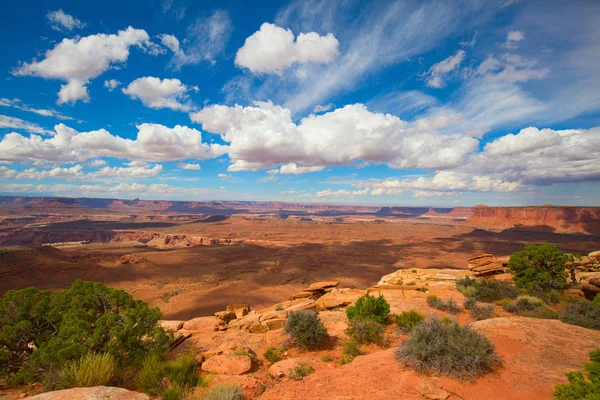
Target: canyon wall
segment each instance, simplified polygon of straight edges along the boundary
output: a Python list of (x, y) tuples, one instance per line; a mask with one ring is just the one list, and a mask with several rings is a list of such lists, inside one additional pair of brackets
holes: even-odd
[(519, 228), (541, 230), (551, 230), (558, 233), (575, 233), (600, 234), (600, 207), (543, 206), (519, 207), (490, 207), (481, 205), (474, 208), (472, 216), (467, 220), (467, 224), (487, 229), (500, 229)]

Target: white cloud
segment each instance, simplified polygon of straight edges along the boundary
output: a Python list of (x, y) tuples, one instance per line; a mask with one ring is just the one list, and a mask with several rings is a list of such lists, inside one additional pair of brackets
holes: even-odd
[(61, 120), (73, 120), (73, 118), (65, 115), (53, 109), (37, 109), (24, 104), (18, 99), (14, 99), (0, 98), (0, 106), (4, 106), (13, 108), (25, 111), (34, 113), (40, 115), (50, 117), (54, 117)]
[(49, 12), (47, 13), (47, 17), (53, 29), (61, 31), (65, 30), (70, 31), (76, 28), (80, 29), (86, 26), (86, 24), (70, 15), (65, 13), (62, 9), (58, 9), (60, 10)]
[(63, 124), (55, 125), (55, 135), (50, 138), (44, 139), (36, 135), (25, 136), (13, 132), (4, 136), (0, 142), (0, 161), (14, 162), (31, 161), (39, 161), (63, 163), (81, 161), (106, 156), (141, 161), (170, 161), (188, 159), (205, 159), (218, 156), (226, 152), (227, 147), (215, 144), (209, 145), (202, 142), (201, 132), (195, 129), (177, 125), (171, 128), (158, 124), (145, 123), (137, 126), (138, 131), (136, 140), (120, 138), (103, 129), (86, 132), (79, 132)]
[(182, 48), (180, 41), (174, 35), (166, 34), (159, 35), (162, 44), (171, 50), (173, 56), (170, 62), (171, 67), (177, 70), (186, 65), (195, 65), (206, 60), (214, 64), (216, 57), (223, 52), (232, 30), (231, 21), (226, 11), (221, 10), (217, 10), (209, 18), (201, 18), (187, 28), (187, 38), (183, 41), (186, 49)]
[(152, 177), (161, 173), (163, 169), (162, 165), (158, 164), (151, 167), (105, 167), (95, 171), (84, 173), (82, 165), (78, 164), (71, 167), (57, 167), (45, 170), (40, 170), (35, 168), (31, 168), (21, 171), (12, 170), (5, 167), (0, 168), (0, 173), (6, 177), (17, 179), (42, 180), (62, 178), (69, 180), (94, 180), (103, 177), (136, 178), (137, 179)]
[(451, 73), (460, 67), (460, 65), (463, 61), (466, 55), (465, 50), (458, 50), (455, 55), (449, 57), (433, 65), (426, 74), (426, 82), (427, 86), (435, 88), (442, 88), (446, 86), (446, 77)]
[(201, 170), (201, 168), (200, 164), (183, 164), (182, 167), (185, 170)]
[(268, 23), (263, 23), (258, 31), (246, 39), (244, 45), (238, 50), (235, 60), (236, 65), (247, 68), (254, 73), (275, 73), (279, 74), (285, 69), (296, 63), (320, 63), (325, 64), (334, 60), (339, 52), (339, 42), (332, 33), (322, 36), (315, 32), (301, 33), (295, 38), (291, 30)]
[(505, 42), (501, 44), (501, 48), (502, 47), (509, 49), (515, 49), (518, 47), (518, 43), (526, 38), (522, 31), (514, 30), (516, 31), (509, 31)]
[(326, 167), (322, 166), (304, 167), (299, 167), (294, 163), (287, 163), (289, 164), (282, 165), (280, 168), (279, 173), (282, 174), (302, 174), (312, 172), (317, 172), (322, 170)]
[(32, 122), (25, 121), (21, 119), (0, 114), (0, 128), (18, 129), (33, 133), (41, 134), (45, 135), (52, 134), (52, 131), (47, 130)]
[(96, 159), (89, 162), (88, 165), (92, 167), (97, 167), (104, 166), (108, 163), (104, 160), (98, 159)]
[(255, 107), (231, 107), (215, 105), (190, 115), (192, 120), (202, 124), (204, 130), (222, 135), (223, 140), (230, 143), (229, 156), (233, 162), (228, 171), (256, 170), (272, 168), (282, 164), (295, 164), (284, 168), (288, 171), (306, 172), (332, 165), (348, 165), (358, 161), (366, 161), (372, 163), (385, 163), (394, 168), (411, 169), (415, 168), (430, 169), (451, 168), (462, 164), (467, 154), (477, 149), (478, 143), (476, 139), (462, 135), (442, 135), (435, 132), (449, 123), (455, 122), (456, 118), (441, 117), (428, 120), (422, 119), (410, 124), (390, 114), (371, 113), (361, 104), (349, 105), (325, 114), (308, 116), (296, 124), (292, 121), (290, 110), (270, 103), (257, 102)]
[(328, 104), (323, 106), (319, 105), (318, 105), (313, 108), (313, 112), (315, 113), (319, 113), (324, 112), (331, 110), (335, 106), (331, 103)]
[(121, 85), (121, 82), (117, 80), (113, 79), (109, 80), (105, 80), (104, 83), (104, 87), (110, 92), (111, 92), (115, 89)]
[(316, 197), (348, 197), (352, 195), (352, 193), (346, 190), (340, 189), (336, 191), (332, 191), (332, 190), (328, 188), (328, 189), (321, 191), (316, 192)]
[(80, 100), (89, 101), (89, 96), (86, 86), (90, 81), (108, 70), (117, 67), (128, 60), (130, 46), (137, 46), (145, 50), (152, 49), (154, 45), (150, 40), (146, 31), (129, 27), (125, 30), (121, 30), (116, 34), (98, 34), (72, 39), (65, 38), (52, 49), (46, 51), (44, 59), (40, 61), (34, 60), (29, 63), (23, 63), (11, 72), (16, 76), (36, 76), (48, 79), (59, 79), (68, 83), (61, 86), (58, 103), (73, 102)]
[(136, 79), (130, 83), (127, 87), (122, 89), (122, 92), (133, 99), (140, 99), (145, 106), (156, 109), (167, 108), (177, 111), (183, 111), (188, 112), (194, 108), (188, 94), (189, 91), (198, 91), (197, 87), (190, 87), (184, 84), (178, 79), (162, 79), (148, 76)]
[(231, 175), (220, 173), (222, 174), (218, 174), (218, 178), (229, 181), (233, 179)]

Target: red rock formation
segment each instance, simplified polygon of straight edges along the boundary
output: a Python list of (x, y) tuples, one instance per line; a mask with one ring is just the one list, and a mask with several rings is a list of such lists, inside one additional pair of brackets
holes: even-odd
[(449, 214), (450, 216), (455, 217), (469, 217), (473, 216), (474, 212), (474, 208), (472, 207), (454, 207), (450, 213)]
[(478, 205), (474, 210), (473, 216), (468, 219), (467, 223), (477, 227), (493, 229), (506, 229), (514, 227), (544, 230), (551, 229), (555, 232), (564, 233), (577, 233), (600, 234), (600, 207), (541, 206), (515, 207), (490, 207), (483, 205)]

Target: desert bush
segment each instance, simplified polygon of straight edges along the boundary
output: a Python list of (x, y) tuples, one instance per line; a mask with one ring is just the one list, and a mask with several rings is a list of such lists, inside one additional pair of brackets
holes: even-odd
[(289, 370), (289, 378), (292, 379), (297, 380), (302, 378), (311, 374), (315, 371), (314, 369), (308, 362), (304, 361), (299, 361), (294, 367), (294, 368)]
[(418, 324), (425, 320), (425, 316), (415, 311), (409, 311), (403, 312), (400, 314), (394, 316), (394, 320), (399, 329), (404, 332), (410, 332)]
[[(197, 363), (192, 355), (186, 355), (171, 361), (161, 361), (159, 357), (155, 355), (150, 355), (144, 361), (141, 369), (136, 379), (136, 382), (139, 389), (152, 396), (174, 396), (176, 392), (182, 393), (198, 385), (199, 381), (197, 374)], [(176, 387), (179, 390), (169, 390)]]
[(437, 296), (431, 295), (426, 297), (426, 301), (429, 306), (437, 309), (443, 311), (448, 312), (452, 314), (456, 314), (462, 311), (460, 308), (452, 298), (449, 299), (445, 302)]
[(545, 290), (533, 289), (528, 291), (529, 295), (539, 298), (548, 304), (557, 304), (560, 302), (562, 294), (559, 290), (553, 289)]
[(521, 295), (516, 299), (515, 305), (518, 311), (530, 311), (536, 308), (544, 305), (544, 301), (539, 298), (527, 295)]
[(590, 329), (595, 329), (600, 330), (600, 306), (598, 306), (592, 302), (585, 300), (578, 301), (580, 302), (568, 304), (559, 315), (559, 319), (563, 322), (570, 324), (579, 326)]
[(299, 347), (306, 349), (311, 349), (317, 346), (327, 335), (327, 331), (323, 324), (315, 312), (307, 310), (302, 310), (289, 313), (288, 317), (284, 326), (284, 330)]
[(448, 375), (461, 380), (473, 380), (493, 370), (501, 364), (501, 359), (497, 354), (493, 345), (487, 338), (479, 334), (467, 326), (461, 326), (457, 323), (448, 319), (442, 320), (432, 317), (429, 322), (418, 324), (413, 331), (410, 337), (401, 344), (396, 353), (397, 359), (404, 363), (409, 363), (418, 373), (431, 373), (443, 375)]
[(380, 344), (384, 342), (383, 333), (385, 331), (385, 327), (381, 324), (370, 319), (349, 319), (349, 328), (345, 332), (359, 344), (370, 343), (376, 343)]
[(599, 307), (600, 307), (600, 294), (598, 294), (594, 297), (593, 302), (593, 304)]
[(270, 362), (273, 363), (277, 362), (281, 360), (281, 350), (273, 346), (269, 346), (266, 350), (263, 355), (265, 359), (266, 359)]
[(113, 381), (116, 375), (117, 369), (117, 363), (114, 357), (109, 353), (97, 354), (93, 353), (89, 353), (76, 360), (67, 361), (59, 373), (59, 387), (64, 389), (78, 387), (84, 387), (103, 386), (107, 385)]
[(111, 353), (120, 367), (139, 365), (147, 354), (162, 354), (167, 350), (173, 335), (166, 332), (156, 324), (162, 316), (158, 308), (149, 308), (147, 304), (120, 290), (109, 288), (102, 284), (76, 280), (69, 289), (49, 294), (33, 288), (7, 292), (0, 300), (0, 359), (4, 373), (17, 373), (15, 383), (40, 379), (50, 370), (60, 369), (68, 360), (76, 360), (88, 353)]
[(544, 319), (558, 319), (559, 315), (551, 309), (545, 306), (540, 306), (535, 308), (532, 310), (528, 310), (520, 312), (520, 315), (526, 317)]
[(161, 395), (161, 400), (182, 400), (183, 396), (182, 388), (175, 386), (174, 386), (164, 389)]
[(372, 296), (367, 293), (356, 301), (355, 305), (351, 306), (346, 309), (346, 314), (349, 320), (356, 319), (369, 319), (382, 324), (388, 324), (388, 316), (390, 312), (390, 306), (382, 295), (376, 297)]
[(513, 278), (517, 286), (531, 290), (539, 290), (564, 289), (567, 285), (568, 272), (565, 268), (567, 257), (557, 246), (548, 244), (527, 244), (523, 251), (512, 253), (508, 266), (508, 271), (513, 274)]
[(481, 302), (491, 302), (507, 298), (516, 298), (520, 291), (514, 286), (507, 282), (495, 280), (477, 280), (466, 277), (457, 282), (456, 287), (465, 297), (472, 298)]
[(600, 398), (600, 349), (590, 352), (590, 357), (591, 363), (584, 364), (583, 371), (573, 371), (565, 373), (569, 383), (567, 384), (557, 384), (555, 387), (554, 398), (558, 400), (596, 400)]
[(492, 317), (494, 313), (494, 309), (492, 305), (488, 305), (480, 306), (475, 299), (476, 298), (471, 297), (464, 301), (463, 306), (466, 310), (470, 310), (471, 315), (477, 320), (481, 320), (488, 319)]
[(205, 397), (206, 400), (244, 400), (244, 396), (243, 391), (240, 386), (236, 385), (218, 385), (208, 391)]
[(329, 355), (325, 355), (321, 357), (321, 361), (324, 362), (330, 362), (334, 359)]
[(345, 354), (341, 354), (343, 355), (340, 358), (340, 363), (341, 365), (345, 365), (353, 361), (354, 358), (349, 356)]
[(466, 310), (470, 310), (475, 307), (477, 306), (477, 302), (474, 297), (469, 297), (463, 302), (463, 306)]
[(352, 358), (359, 356), (364, 354), (364, 352), (358, 345), (355, 341), (351, 340), (347, 340), (342, 343), (342, 346), (343, 354)]

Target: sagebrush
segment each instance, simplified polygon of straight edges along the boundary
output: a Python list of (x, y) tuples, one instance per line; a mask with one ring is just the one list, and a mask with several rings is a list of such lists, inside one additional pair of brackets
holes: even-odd
[(384, 344), (384, 339), (383, 334), (385, 330), (385, 326), (370, 319), (351, 319), (349, 322), (349, 327), (346, 332), (352, 338), (359, 344), (368, 343), (373, 343)]
[(327, 337), (327, 331), (317, 314), (313, 311), (305, 310), (301, 310), (296, 312), (290, 312), (284, 326), (284, 330), (299, 347), (306, 349), (312, 349), (318, 345), (321, 341)]
[(520, 291), (514, 286), (504, 281), (492, 280), (476, 280), (466, 276), (464, 279), (459, 280), (456, 284), (457, 289), (466, 297), (473, 298), (478, 301), (483, 302), (492, 302), (507, 298), (516, 298)]

